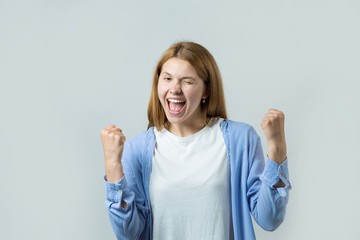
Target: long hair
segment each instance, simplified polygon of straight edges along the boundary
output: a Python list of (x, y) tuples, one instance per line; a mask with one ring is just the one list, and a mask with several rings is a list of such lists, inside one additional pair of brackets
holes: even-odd
[(155, 126), (159, 131), (168, 124), (168, 121), (164, 110), (159, 99), (158, 92), (158, 83), (163, 64), (171, 58), (175, 57), (189, 62), (195, 69), (199, 77), (204, 81), (205, 89), (207, 89), (209, 94), (205, 103), (201, 103), (202, 117), (204, 124), (208, 123), (212, 117), (219, 117), (227, 119), (227, 115), (222, 80), (220, 72), (215, 60), (209, 51), (201, 45), (197, 43), (188, 41), (182, 41), (174, 44), (167, 49), (163, 54), (157, 64), (154, 72), (152, 88), (147, 112), (149, 121), (148, 128)]

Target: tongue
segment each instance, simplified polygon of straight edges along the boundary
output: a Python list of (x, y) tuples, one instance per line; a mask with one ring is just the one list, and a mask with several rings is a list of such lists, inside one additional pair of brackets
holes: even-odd
[(169, 102), (169, 106), (171, 111), (175, 111), (179, 112), (181, 110), (185, 103), (177, 103)]

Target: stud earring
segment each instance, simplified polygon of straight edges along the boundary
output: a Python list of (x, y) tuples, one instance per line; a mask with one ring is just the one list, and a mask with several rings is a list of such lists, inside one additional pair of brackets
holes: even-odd
[(205, 98), (203, 98), (202, 101), (202, 103), (205, 103)]

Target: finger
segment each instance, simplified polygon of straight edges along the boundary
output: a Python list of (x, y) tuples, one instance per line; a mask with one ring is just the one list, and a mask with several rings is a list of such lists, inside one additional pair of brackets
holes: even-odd
[(113, 124), (110, 125), (104, 128), (105, 129), (111, 129), (115, 127), (115, 125)]
[(124, 134), (123, 133), (118, 131), (119, 132), (111, 132), (111, 134), (115, 135), (124, 136)]
[(272, 122), (271, 119), (262, 119), (264, 120), (260, 123), (263, 125), (267, 125)]
[(265, 115), (265, 118), (275, 118), (280, 116), (280, 114), (274, 113), (269, 113)]
[(123, 142), (127, 139), (126, 138), (121, 132), (117, 132), (112, 134), (115, 136), (115, 135), (119, 136), (119, 137)]
[(122, 132), (122, 129), (118, 128), (111, 128), (113, 129), (108, 129), (108, 131), (113, 132)]
[(280, 115), (284, 115), (285, 114), (281, 111), (276, 109), (269, 109), (269, 113), (280, 114)]
[(272, 127), (273, 124), (270, 122), (264, 121), (266, 122), (262, 122), (261, 125), (262, 128), (271, 127)]
[(282, 114), (276, 113), (268, 113), (264, 115), (266, 116), (264, 117), (277, 117), (281, 115)]
[(272, 110), (269, 109), (267, 113), (264, 114), (278, 114), (281, 112)]
[(284, 116), (283, 112), (279, 111), (272, 111), (267, 113), (264, 115), (275, 116)]
[(273, 119), (269, 118), (264, 119), (262, 122), (265, 123), (270, 123), (274, 122)]

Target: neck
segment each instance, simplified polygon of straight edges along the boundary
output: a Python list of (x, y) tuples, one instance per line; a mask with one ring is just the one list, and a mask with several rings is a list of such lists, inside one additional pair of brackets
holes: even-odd
[(168, 130), (175, 135), (180, 137), (184, 137), (192, 135), (199, 131), (206, 126), (200, 119), (199, 121), (188, 123), (170, 124)]

